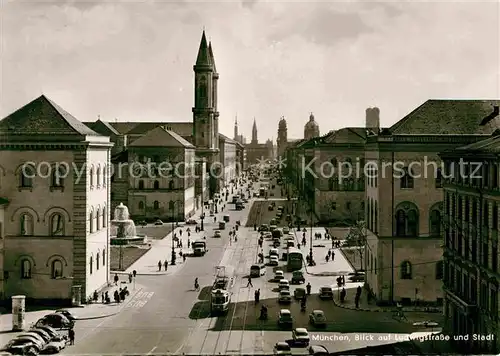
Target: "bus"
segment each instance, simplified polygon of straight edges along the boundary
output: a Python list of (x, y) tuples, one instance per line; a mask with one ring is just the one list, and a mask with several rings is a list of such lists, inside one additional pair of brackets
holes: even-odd
[(295, 271), (301, 269), (303, 265), (303, 256), (301, 251), (295, 248), (290, 248), (288, 249), (287, 258), (287, 268), (289, 272)]

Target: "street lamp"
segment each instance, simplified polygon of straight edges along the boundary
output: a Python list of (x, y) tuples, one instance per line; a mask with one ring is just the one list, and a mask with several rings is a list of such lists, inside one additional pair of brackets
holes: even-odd
[(315, 265), (313, 263), (313, 210), (311, 207), (310, 212), (311, 210), (311, 216), (310, 237), (310, 248), (309, 261), (309, 265), (311, 266)]
[(175, 214), (175, 206), (178, 201), (174, 201), (172, 207), (172, 241), (171, 260), (171, 265), (176, 265), (176, 261), (175, 244), (175, 233), (174, 233), (177, 222), (176, 219), (177, 221)]
[[(200, 217), (201, 221), (201, 224), (200, 231), (204, 231), (204, 220), (205, 216), (204, 209), (204, 201), (202, 201), (202, 212)], [(203, 197), (203, 194), (202, 195)]]

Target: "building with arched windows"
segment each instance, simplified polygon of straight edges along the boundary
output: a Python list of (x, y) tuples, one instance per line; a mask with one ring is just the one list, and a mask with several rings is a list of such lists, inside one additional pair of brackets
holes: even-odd
[[(365, 220), (367, 226), (365, 259), (366, 281), (378, 301), (384, 303), (402, 302), (408, 304), (416, 302), (443, 304), (442, 280), (443, 276), (442, 248), (446, 217), (443, 199), (443, 166), (439, 153), (484, 139), (500, 127), (500, 119), (494, 109), (499, 101), (485, 100), (428, 100), (392, 126), (368, 136), (365, 147), (365, 166), (368, 174), (366, 180)], [(378, 120), (371, 120), (373, 126)]]
[(1, 274), (4, 278), (0, 282), (0, 299), (5, 300), (14, 295), (25, 295), (28, 300), (42, 300), (46, 302), (70, 302), (75, 296), (84, 301), (95, 291), (108, 283), (109, 273), (109, 230), (108, 226), (110, 195), (109, 169), (111, 144), (109, 138), (100, 135), (86, 126), (49, 99), (42, 95), (0, 121), (0, 242), (3, 250), (0, 259)]

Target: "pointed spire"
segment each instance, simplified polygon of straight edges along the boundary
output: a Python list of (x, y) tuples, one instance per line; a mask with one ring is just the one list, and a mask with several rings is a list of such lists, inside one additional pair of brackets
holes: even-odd
[(256, 124), (256, 120), (254, 116), (253, 128), (256, 129), (257, 125)]
[(206, 38), (205, 31), (203, 31), (201, 40), (197, 57), (196, 64), (197, 65), (206, 65), (210, 66), (211, 64), (209, 51)]
[(212, 48), (211, 42), (210, 40), (208, 48), (209, 56), (211, 63), (213, 66), (215, 72), (217, 71), (216, 68), (215, 61)]
[(235, 116), (235, 124), (237, 127), (238, 123), (237, 118), (237, 113)]

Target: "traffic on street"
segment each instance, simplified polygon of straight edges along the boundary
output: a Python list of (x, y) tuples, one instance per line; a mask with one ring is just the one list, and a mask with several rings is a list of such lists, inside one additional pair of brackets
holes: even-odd
[[(333, 301), (340, 293), (335, 277), (310, 275), (304, 267), (307, 250), (299, 249), (294, 226), (288, 222), (295, 212), (294, 201), (285, 196), (276, 173), (264, 174), (267, 169), (255, 169), (239, 180), (226, 186), (212, 205), (207, 207), (202, 238), (191, 244), (192, 252), (183, 265), (173, 274), (150, 276), (136, 276), (141, 288), (117, 315), (104, 319), (79, 321), (75, 326), (75, 345), (61, 351), (66, 355), (95, 354), (207, 354), (320, 354), (344, 351), (394, 342), (396, 335), (409, 335), (424, 329), (394, 319), (391, 314), (382, 312), (364, 312), (337, 307)], [(349, 288), (356, 288), (364, 284), (360, 283), (349, 283)], [(165, 249), (165, 256), (169, 257), (170, 251)], [(276, 218), (278, 212), (282, 218)]]

